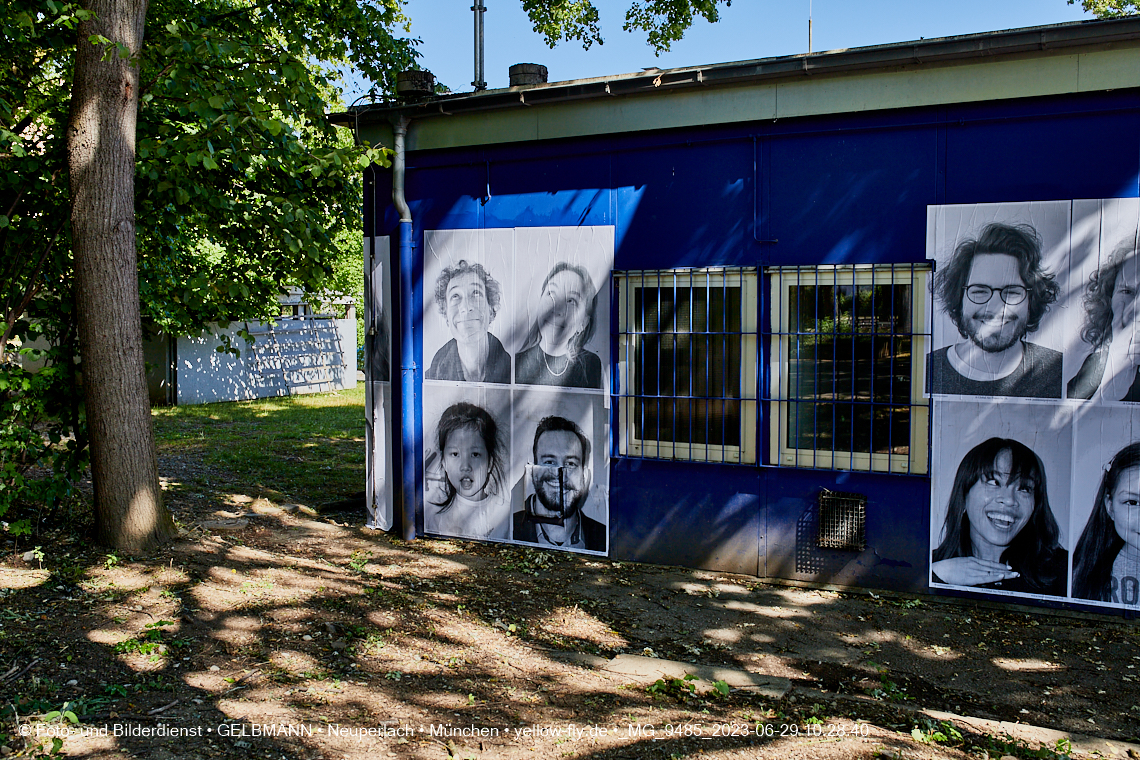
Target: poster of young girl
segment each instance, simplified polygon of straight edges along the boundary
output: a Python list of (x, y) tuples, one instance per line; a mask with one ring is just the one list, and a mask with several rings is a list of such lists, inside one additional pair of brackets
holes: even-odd
[(1140, 409), (1114, 409), (1103, 407), (1082, 409), (1076, 423), (1074, 447), (1077, 471), (1088, 474), (1075, 482), (1072, 495), (1072, 530), (1077, 539), (1073, 555), (1071, 588), (1073, 598), (1114, 607), (1140, 609)]
[(473, 389), (454, 386), (437, 388), (424, 399), (425, 448), (424, 531), (430, 534), (488, 540), (507, 540), (510, 536), (510, 494), (508, 460), (511, 444), (510, 391), (490, 388)]

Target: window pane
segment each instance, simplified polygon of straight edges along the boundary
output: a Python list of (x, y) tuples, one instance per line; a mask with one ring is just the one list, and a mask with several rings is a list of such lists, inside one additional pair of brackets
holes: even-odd
[(704, 275), (679, 276), (675, 287), (634, 287), (634, 348), (635, 376), (634, 435), (639, 439), (680, 443), (740, 446), (741, 415), (742, 289), (738, 286), (704, 285)]
[(790, 447), (858, 453), (909, 454), (911, 419), (911, 288), (910, 284), (856, 285), (794, 285), (788, 289), (789, 317), (789, 415), (786, 445)]

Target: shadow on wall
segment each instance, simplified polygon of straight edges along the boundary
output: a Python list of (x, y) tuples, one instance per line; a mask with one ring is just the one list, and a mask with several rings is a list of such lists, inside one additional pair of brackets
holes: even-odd
[(754, 468), (721, 467), (715, 478), (710, 478), (707, 467), (685, 463), (620, 459), (613, 467), (613, 485), (611, 489), (611, 559), (705, 568), (762, 576), (760, 537), (762, 512), (757, 480)]

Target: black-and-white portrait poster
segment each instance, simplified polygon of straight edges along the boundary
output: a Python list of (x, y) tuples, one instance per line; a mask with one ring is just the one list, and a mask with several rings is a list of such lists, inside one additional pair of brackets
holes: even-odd
[(389, 530), (393, 523), (393, 488), (392, 427), (390, 421), (392, 410), (391, 367), (391, 275), (390, 240), (387, 236), (364, 239), (365, 302), (364, 306), (366, 402), (366, 480), (367, 528)]
[(515, 485), (512, 500), (512, 538), (515, 542), (582, 552), (606, 553), (608, 545), (608, 416), (600, 394), (566, 393), (557, 389), (533, 389), (514, 391), (514, 443), (513, 454)]
[[(934, 259), (932, 349), (927, 359), (933, 408), (931, 583), (988, 592), (1067, 597), (1082, 602), (1122, 607), (1138, 604), (1140, 569), (1140, 446), (1140, 337), (1137, 295), (1140, 291), (1140, 200), (1131, 198), (931, 207), (928, 214), (928, 257)], [(1063, 557), (1068, 564), (1064, 585), (1058, 580)]]
[(510, 538), (511, 496), (511, 391), (507, 388), (488, 386), (472, 388), (460, 383), (433, 387), (423, 400), (424, 438), (424, 528), (427, 533), (466, 538), (505, 541)]
[(424, 380), (498, 384), (503, 385), (511, 383), (511, 357), (506, 348), (513, 329), (514, 304), (520, 297), (513, 284), (514, 230), (442, 230), (425, 232), (423, 333)]
[(515, 361), (514, 376), (516, 384), (552, 386), (601, 391), (609, 387), (608, 361), (610, 298), (609, 278), (613, 263), (614, 231), (612, 227), (554, 227), (516, 229), (516, 283), (519, 288), (513, 345)]
[[(610, 280), (614, 254), (613, 227), (558, 227), (475, 230), (425, 231), (423, 304), (424, 418), (424, 530), (437, 535), (534, 544), (573, 551), (606, 552), (608, 547), (609, 353)], [(545, 417), (550, 428), (539, 435), (544, 463), (535, 462), (534, 443), (537, 427)], [(542, 400), (533, 410), (528, 404), (532, 397)]]
[(936, 464), (932, 476), (931, 545), (930, 584), (987, 591), (992, 593), (1060, 597), (1067, 596), (1069, 499), (1072, 477), (1072, 441), (1071, 406), (1062, 404), (1044, 405), (1005, 400), (998, 404), (986, 400), (949, 402), (936, 402), (932, 460)]
[(1066, 386), (1067, 398), (1106, 404), (1140, 402), (1140, 383), (1137, 371), (1140, 366), (1140, 337), (1137, 333), (1137, 295), (1140, 291), (1140, 260), (1137, 256), (1140, 227), (1140, 198), (1073, 201), (1073, 216), (1074, 328), (1071, 332), (1068, 353), (1073, 359)]
[(928, 378), (931, 394), (1008, 397), (1031, 399), (1061, 399), (1064, 391), (1064, 346), (1067, 333), (1065, 321), (1073, 291), (1069, 281), (1070, 201), (1053, 202), (931, 207), (928, 256), (934, 260), (932, 341)]
[(1071, 534), (1074, 538), (1071, 593), (1073, 599), (1122, 608), (1140, 609), (1140, 408), (1123, 409), (1106, 405), (1084, 405), (1076, 409), (1074, 444), (1076, 478), (1073, 485)]

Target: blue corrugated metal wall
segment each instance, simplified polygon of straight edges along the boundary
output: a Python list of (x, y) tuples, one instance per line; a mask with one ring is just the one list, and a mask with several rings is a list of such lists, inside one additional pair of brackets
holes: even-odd
[[(414, 219), (417, 257), (426, 229), (614, 224), (618, 270), (722, 265), (794, 265), (925, 261), (927, 204), (1138, 196), (1140, 176), (1140, 97), (1135, 90), (1095, 94), (802, 119), (542, 143), (410, 154), (406, 189)], [(616, 559), (697, 566), (802, 580), (914, 591), (926, 590), (929, 543), (929, 479), (922, 477), (747, 466), (686, 464), (614, 457), (611, 478), (611, 555)], [(860, 555), (815, 549), (809, 512), (821, 487), (868, 494), (867, 550)], [(390, 176), (380, 170), (367, 176), (365, 234), (396, 235), (397, 217), (390, 205)], [(422, 261), (418, 261), (412, 304), (422, 304)], [(422, 374), (421, 324), (415, 324), (415, 355)], [(761, 449), (767, 446), (767, 424), (762, 413)]]

